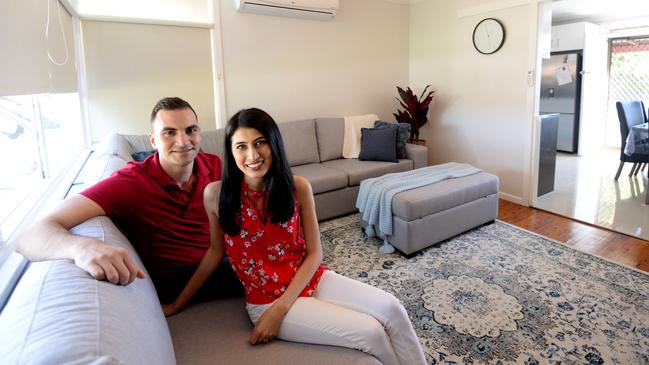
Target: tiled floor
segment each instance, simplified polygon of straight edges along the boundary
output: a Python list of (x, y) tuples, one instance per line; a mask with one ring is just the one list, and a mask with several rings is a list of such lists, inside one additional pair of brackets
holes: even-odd
[(581, 157), (570, 154), (559, 153), (557, 157), (557, 165), (554, 191), (538, 198), (535, 207), (565, 216), (623, 233), (649, 240), (649, 206), (644, 203), (647, 180), (647, 170), (633, 177), (628, 177), (632, 164), (626, 163), (618, 182), (613, 179), (619, 164), (619, 152), (614, 150), (602, 150), (591, 155)]

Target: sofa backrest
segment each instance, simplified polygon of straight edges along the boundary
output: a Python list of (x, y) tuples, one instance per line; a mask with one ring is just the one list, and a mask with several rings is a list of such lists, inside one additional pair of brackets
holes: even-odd
[[(290, 166), (294, 166), (320, 162), (316, 136), (315, 119), (304, 119), (306, 120), (291, 121), (278, 124), (285, 146), (288, 161)], [(134, 152), (148, 151), (152, 149), (147, 135), (114, 135), (109, 137), (103, 142), (101, 150), (110, 154), (117, 155), (125, 159), (130, 160), (130, 154)], [(223, 158), (224, 152), (224, 129), (203, 131), (202, 136), (201, 149), (205, 152), (218, 155)], [(342, 141), (341, 142), (340, 154), (342, 150)]]
[(319, 163), (320, 159), (318, 151), (318, 145), (316, 137), (315, 119), (305, 119), (296, 121), (277, 123), (282, 136), (288, 161), (290, 166), (294, 166), (312, 163)]
[(342, 158), (344, 127), (344, 118), (315, 118), (317, 141), (320, 159), (322, 162)]
[(201, 150), (207, 153), (218, 155), (219, 157), (223, 158), (224, 154), (224, 129), (219, 129), (215, 130), (211, 130), (202, 132)]
[[(135, 152), (148, 151), (152, 150), (153, 148), (150, 143), (148, 135), (144, 134), (140, 135), (131, 135), (119, 134), (131, 147), (132, 151), (131, 153)], [(128, 156), (129, 158), (132, 156)]]

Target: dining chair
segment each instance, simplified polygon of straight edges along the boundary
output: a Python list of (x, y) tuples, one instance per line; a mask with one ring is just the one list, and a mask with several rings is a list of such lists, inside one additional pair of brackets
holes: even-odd
[(630, 128), (636, 125), (646, 123), (647, 119), (642, 101), (617, 101), (616, 106), (620, 126), (621, 144), (620, 159), (620, 163), (616, 174), (613, 180), (618, 180), (620, 174), (625, 163), (630, 162), (634, 163), (630, 176), (640, 170), (640, 164), (647, 162), (648, 157), (647, 154), (643, 154), (635, 153), (628, 157), (624, 152), (627, 138)]

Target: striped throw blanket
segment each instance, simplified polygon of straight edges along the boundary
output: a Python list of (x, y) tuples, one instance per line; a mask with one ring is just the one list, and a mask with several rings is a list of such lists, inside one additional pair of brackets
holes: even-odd
[(362, 218), (368, 225), (365, 232), (370, 237), (374, 237), (378, 227), (378, 235), (384, 237), (392, 234), (392, 199), (396, 193), (432, 184), (443, 180), (471, 175), (482, 171), (470, 165), (452, 162), (439, 165), (430, 166), (406, 172), (386, 174), (380, 177), (363, 180), (361, 183), (356, 205), (360, 212)]

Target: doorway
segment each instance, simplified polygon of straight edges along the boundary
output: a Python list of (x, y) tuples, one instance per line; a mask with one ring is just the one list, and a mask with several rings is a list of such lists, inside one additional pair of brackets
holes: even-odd
[[(602, 92), (597, 97), (598, 103), (582, 103), (582, 116), (580, 121), (579, 154), (568, 154), (557, 151), (554, 190), (536, 198), (533, 203), (534, 207), (577, 220), (649, 240), (649, 206), (643, 203), (647, 187), (647, 171), (629, 177), (632, 164), (625, 164), (624, 172), (616, 182), (614, 178), (619, 162), (621, 139), (615, 102), (625, 100), (643, 100), (649, 105), (649, 23), (645, 34), (629, 36), (614, 36), (610, 29), (602, 27), (601, 53), (589, 51), (588, 44), (584, 43), (584, 82), (582, 89), (584, 93)], [(604, 71), (599, 76), (588, 63), (601, 62)], [(586, 86), (586, 82), (595, 80), (596, 87)], [(583, 94), (583, 98), (587, 99), (593, 96)]]

